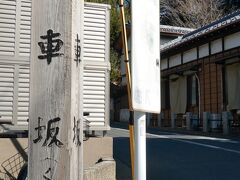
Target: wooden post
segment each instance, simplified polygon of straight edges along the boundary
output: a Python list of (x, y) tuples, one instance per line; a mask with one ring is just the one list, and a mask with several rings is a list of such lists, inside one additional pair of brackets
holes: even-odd
[(30, 95), (29, 139), (29, 152), (28, 175), (28, 179), (41, 180), (45, 179), (50, 180), (81, 180), (83, 176), (82, 155), (82, 125), (81, 121), (83, 118), (82, 105), (80, 101), (80, 70), (82, 66), (80, 62), (82, 30), (83, 25), (82, 20), (83, 6), (84, 0), (74, 0), (70, 1), (62, 0), (42, 0), (38, 1), (32, 1), (32, 24), (31, 47), (31, 66)]

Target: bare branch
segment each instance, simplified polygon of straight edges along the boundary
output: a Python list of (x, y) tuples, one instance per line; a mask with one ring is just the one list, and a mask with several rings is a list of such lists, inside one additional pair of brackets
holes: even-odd
[(194, 28), (198, 28), (207, 24), (221, 17), (224, 13), (222, 9), (220, 8), (221, 4), (220, 0), (176, 0), (172, 1), (166, 0), (161, 0), (161, 10), (165, 12), (161, 14), (162, 21), (167, 21), (168, 24), (178, 26)]

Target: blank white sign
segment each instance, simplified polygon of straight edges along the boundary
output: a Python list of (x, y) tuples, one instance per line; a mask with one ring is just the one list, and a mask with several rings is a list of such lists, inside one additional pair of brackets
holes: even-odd
[(159, 0), (132, 0), (132, 37), (131, 57), (132, 63), (132, 100), (133, 110), (147, 112), (160, 113), (160, 73), (160, 13)]

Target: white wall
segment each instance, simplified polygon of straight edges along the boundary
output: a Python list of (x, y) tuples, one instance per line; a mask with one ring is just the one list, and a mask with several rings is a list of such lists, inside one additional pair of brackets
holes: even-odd
[(197, 48), (192, 48), (194, 49), (191, 49), (187, 51), (186, 50), (183, 54), (183, 63), (186, 63), (191, 61), (197, 59)]
[(168, 64), (167, 59), (162, 59), (161, 62), (161, 70), (167, 69), (168, 68)]
[(205, 44), (201, 46), (199, 46), (199, 58), (205, 57), (209, 55), (209, 46), (207, 42), (206, 44)]
[(173, 67), (181, 64), (181, 54), (176, 54), (178, 55), (171, 56), (169, 60), (169, 67)]
[(218, 39), (211, 42), (211, 54), (214, 54), (222, 51), (223, 50), (222, 47), (222, 39)]
[(235, 47), (240, 46), (240, 32), (236, 32), (238, 33), (235, 33), (225, 37), (224, 40), (225, 46), (225, 50), (227, 50)]

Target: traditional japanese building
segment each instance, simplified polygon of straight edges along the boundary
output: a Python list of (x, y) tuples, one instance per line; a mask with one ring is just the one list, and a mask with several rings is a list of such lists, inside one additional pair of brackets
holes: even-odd
[[(240, 91), (239, 81), (240, 77), (240, 20), (240, 11), (235, 12), (216, 21), (210, 24), (184, 35), (176, 40), (168, 43), (161, 46), (161, 81), (162, 97), (161, 101), (162, 107), (162, 113), (161, 117), (163, 126), (170, 126), (171, 122), (171, 119), (184, 119), (187, 112), (191, 112), (194, 116), (195, 119), (198, 119), (201, 127), (203, 120), (204, 112), (209, 112), (212, 116), (209, 117), (220, 121), (222, 112), (228, 111), (233, 118), (236, 125), (237, 115), (240, 108), (240, 97), (238, 94)], [(184, 125), (183, 121), (178, 121), (176, 125), (180, 127)]]
[[(202, 127), (204, 117), (216, 121), (222, 121), (222, 113), (227, 113), (228, 118), (233, 120), (231, 125), (237, 125), (238, 115), (240, 108), (240, 96), (237, 95), (240, 90), (239, 82), (240, 76), (240, 11), (235, 12), (196, 30), (169, 26), (160, 26), (161, 36), (161, 115), (148, 114), (148, 126), (176, 127), (186, 127), (186, 119), (189, 118), (194, 121), (197, 127)], [(129, 117), (128, 112), (127, 96), (125, 95), (115, 100), (115, 120), (127, 121)], [(122, 64), (122, 88), (126, 85), (124, 66)], [(219, 125), (217, 122), (215, 126)]]

